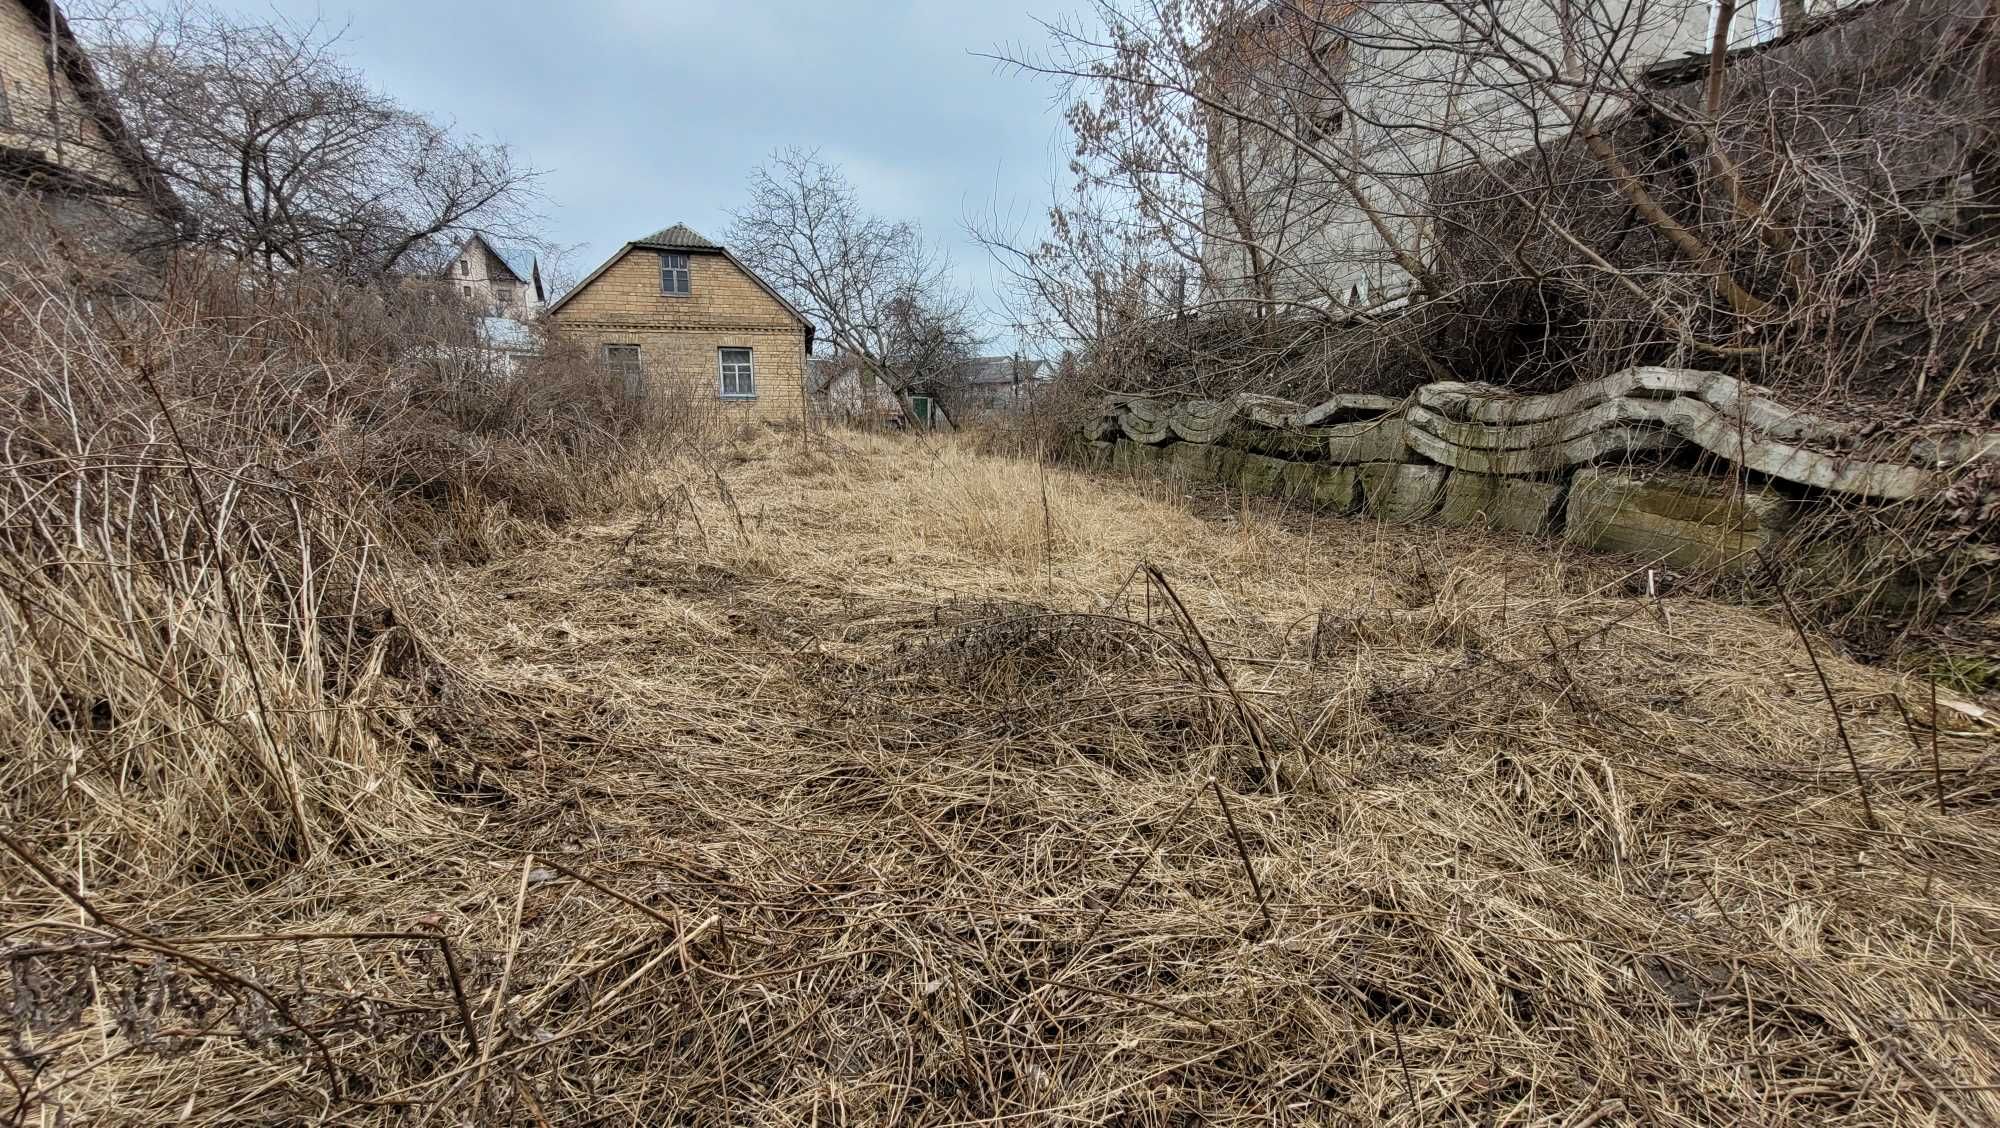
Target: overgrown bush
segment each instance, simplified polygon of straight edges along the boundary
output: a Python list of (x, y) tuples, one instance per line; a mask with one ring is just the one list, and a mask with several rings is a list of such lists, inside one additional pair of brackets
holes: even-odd
[(180, 260), (158, 278), (86, 252), (24, 208), (5, 216), (13, 250), (0, 263), (0, 507), (0, 681), (10, 688), (0, 712), (0, 819), (90, 885), (228, 876), (258, 880), (326, 851), (361, 850), (386, 835), (420, 831), (435, 809), (405, 761), (437, 719), (446, 674), (428, 659), (405, 565), (419, 558), (480, 559), (520, 543), (544, 526), (614, 505), (651, 436), (638, 412), (609, 395), (593, 366), (559, 346), (511, 369), (477, 346), (478, 322), (464, 306), (423, 286), (359, 288), (315, 275), (263, 276), (218, 261)]

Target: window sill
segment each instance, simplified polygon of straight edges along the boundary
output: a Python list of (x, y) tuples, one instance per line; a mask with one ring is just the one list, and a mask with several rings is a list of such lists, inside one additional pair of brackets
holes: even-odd
[(736, 395), (722, 394), (719, 398), (725, 401), (738, 402), (754, 402), (760, 397), (756, 394), (744, 395)]

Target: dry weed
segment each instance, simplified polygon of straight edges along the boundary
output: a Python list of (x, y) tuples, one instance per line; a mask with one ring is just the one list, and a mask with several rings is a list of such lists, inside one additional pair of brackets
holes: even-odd
[(1861, 1124), (1980, 1123), (2000, 1116), (1991, 932), (2000, 882), (1988, 740), (1903, 725), (1916, 686), (1830, 655), (1826, 665), (1883, 831), (1868, 830), (1821, 686), (1792, 630), (1767, 615), (1697, 599), (1632, 597), (1614, 567), (1457, 532), (1381, 527), (1202, 500), (969, 452), (950, 440), (771, 436), (724, 465), (684, 459), (659, 469), (647, 509), (441, 576), (438, 648), (453, 687), (477, 700), (487, 728), (447, 733), (463, 771), (421, 780), (441, 828), (331, 856), (255, 891), (204, 884), (142, 897), (101, 882), (95, 922), (30, 874), (13, 883), (9, 945), (20, 1113), (111, 1123), (327, 1122)]

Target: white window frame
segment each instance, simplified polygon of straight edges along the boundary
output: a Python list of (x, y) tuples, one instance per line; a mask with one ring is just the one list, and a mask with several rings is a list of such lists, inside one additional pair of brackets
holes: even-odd
[[(659, 260), (662, 295), (672, 297), (687, 297), (692, 295), (692, 281), (691, 256), (684, 253), (662, 251)], [(669, 282), (678, 282), (679, 288), (674, 288)]]
[[(727, 400), (754, 400), (758, 398), (755, 369), (754, 349), (749, 347), (725, 346), (718, 348), (718, 390), (720, 398)], [(743, 390), (740, 383), (737, 391), (731, 391), (731, 375), (747, 380), (747, 390)], [(741, 353), (745, 358), (741, 364), (732, 363), (727, 357), (732, 353)]]

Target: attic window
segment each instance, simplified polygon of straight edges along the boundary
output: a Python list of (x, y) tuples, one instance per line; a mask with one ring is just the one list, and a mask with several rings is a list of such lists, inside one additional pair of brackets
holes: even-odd
[(470, 264), (469, 259), (461, 259), (459, 264), (461, 276), (469, 276), (470, 272)]
[(691, 294), (691, 274), (689, 256), (685, 254), (661, 253), (660, 258), (662, 294), (674, 296), (687, 296)]

